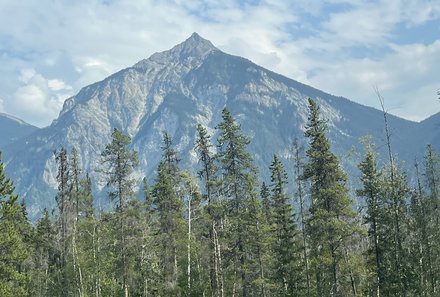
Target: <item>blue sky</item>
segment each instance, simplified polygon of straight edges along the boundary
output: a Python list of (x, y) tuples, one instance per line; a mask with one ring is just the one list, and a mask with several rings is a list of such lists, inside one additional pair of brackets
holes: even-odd
[(435, 93), (440, 87), (440, 1), (404, 0), (375, 0), (371, 1), (345, 0), (314, 1), (306, 0), (269, 0), (265, 1), (211, 0), (202, 1), (188, 0), (147, 0), (143, 1), (95, 0), (52, 0), (24, 1), (6, 0), (0, 2), (0, 111), (17, 116), (37, 126), (49, 125), (57, 116), (65, 99), (75, 94), (82, 88), (159, 51), (167, 50), (196, 32), (225, 52), (245, 57), (262, 66), (335, 95), (343, 96), (365, 105), (380, 107), (373, 87), (379, 88), (389, 112), (405, 118), (418, 121), (440, 111), (440, 103)]

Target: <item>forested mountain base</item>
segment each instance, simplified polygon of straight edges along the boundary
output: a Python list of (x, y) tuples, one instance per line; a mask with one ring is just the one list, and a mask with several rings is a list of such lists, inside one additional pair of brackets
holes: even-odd
[[(171, 136), (163, 132), (162, 157), (153, 185), (144, 178), (141, 189), (143, 199), (137, 199), (133, 171), (138, 165), (137, 153), (129, 149), (130, 137), (115, 129), (112, 134), (112, 140), (102, 153), (101, 167), (97, 168), (106, 178), (109, 199), (113, 202), (114, 210), (105, 212), (94, 208), (91, 179), (79, 166), (77, 150), (61, 148), (56, 152), (58, 189), (56, 210), (44, 210), (44, 214), (34, 225), (27, 220), (26, 208), (14, 194), (13, 182), (5, 176), (3, 163), (0, 168), (0, 296), (70, 296), (74, 297), (135, 296), (204, 296), (208, 297), (295, 296), (329, 297), (372, 296), (440, 296), (440, 157), (429, 145), (424, 160), (415, 163), (414, 170), (417, 181), (411, 186), (390, 149), (390, 161), (379, 168), (373, 144), (366, 142), (365, 158), (359, 165), (362, 186), (351, 198), (346, 176), (332, 151), (326, 135), (327, 128), (316, 103), (309, 99), (309, 115), (305, 133), (309, 143), (304, 155), (299, 142), (293, 145), (293, 176), (289, 177), (277, 154), (269, 165), (271, 180), (259, 183), (255, 166), (246, 146), (251, 143), (227, 109), (223, 110), (215, 145), (205, 127), (198, 125), (195, 149), (199, 159), (198, 167), (188, 171), (180, 167), (179, 152), (174, 148)], [(287, 195), (288, 182), (296, 189), (295, 195)], [(360, 199), (361, 209), (354, 209), (353, 199)]]

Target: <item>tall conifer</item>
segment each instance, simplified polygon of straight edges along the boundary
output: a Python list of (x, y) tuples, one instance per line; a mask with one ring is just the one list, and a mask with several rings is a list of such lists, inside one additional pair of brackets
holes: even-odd
[(109, 189), (109, 196), (112, 201), (116, 201), (117, 210), (119, 217), (119, 238), (121, 269), (121, 286), (125, 297), (129, 296), (129, 275), (127, 254), (126, 231), (126, 210), (128, 203), (134, 196), (134, 185), (135, 181), (131, 175), (134, 169), (138, 164), (137, 152), (130, 150), (129, 145), (131, 142), (131, 138), (115, 128), (112, 133), (112, 141), (105, 148), (101, 155), (103, 159), (103, 163), (107, 166), (104, 173), (107, 177), (107, 186)]
[(316, 293), (318, 297), (330, 296), (337, 297), (357, 295), (356, 282), (351, 278), (347, 279), (344, 274), (346, 262), (349, 257), (351, 241), (359, 231), (356, 221), (356, 215), (352, 208), (352, 204), (348, 194), (346, 183), (347, 177), (340, 167), (338, 159), (331, 151), (329, 141), (326, 135), (327, 127), (326, 123), (321, 117), (319, 108), (316, 102), (309, 98), (309, 115), (305, 135), (311, 141), (306, 153), (308, 158), (304, 171), (304, 178), (311, 182), (311, 194), (312, 204), (308, 221), (311, 244), (311, 258), (316, 280)]

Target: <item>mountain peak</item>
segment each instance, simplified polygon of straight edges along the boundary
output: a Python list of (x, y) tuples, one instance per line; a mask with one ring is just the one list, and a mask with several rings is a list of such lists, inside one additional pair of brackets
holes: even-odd
[(181, 44), (186, 46), (189, 47), (203, 47), (207, 48), (216, 49), (216, 47), (208, 40), (200, 36), (197, 32), (193, 32), (191, 36), (188, 38), (182, 43)]
[(189, 38), (187, 38), (187, 42), (189, 40), (202, 41), (206, 41), (210, 42), (209, 41), (201, 37), (197, 32), (193, 32)]
[(185, 58), (190, 56), (199, 57), (203, 57), (207, 54), (214, 50), (218, 50), (210, 41), (201, 37), (198, 33), (194, 32), (192, 35), (183, 42), (174, 47), (171, 51), (175, 52), (179, 52), (180, 58)]
[(201, 37), (198, 33), (194, 32), (191, 36), (181, 43), (166, 51), (153, 54), (150, 58), (141, 61), (134, 65), (135, 68), (144, 67), (149, 64), (150, 61), (158, 62), (162, 64), (166, 64), (172, 61), (177, 61), (181, 62), (188, 61), (202, 61), (209, 54), (214, 51), (219, 51), (210, 41)]

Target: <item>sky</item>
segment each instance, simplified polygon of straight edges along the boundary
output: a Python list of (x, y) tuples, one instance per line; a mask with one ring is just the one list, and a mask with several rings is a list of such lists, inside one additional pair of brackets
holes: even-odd
[(169, 49), (196, 32), (223, 51), (244, 57), (266, 68), (334, 95), (343, 96), (360, 104), (381, 108), (374, 89), (379, 89), (388, 112), (410, 120), (420, 121), (440, 111), (440, 101), (437, 95), (440, 85), (440, 0), (335, 0), (321, 1), (299, 0), (208, 0), (204, 1), (188, 0), (31, 0), (27, 1), (3, 0), (0, 4), (0, 112), (11, 114), (39, 127), (48, 126), (58, 115), (65, 99), (77, 93), (82, 87), (100, 80), (119, 70), (130, 66), (154, 53)]

